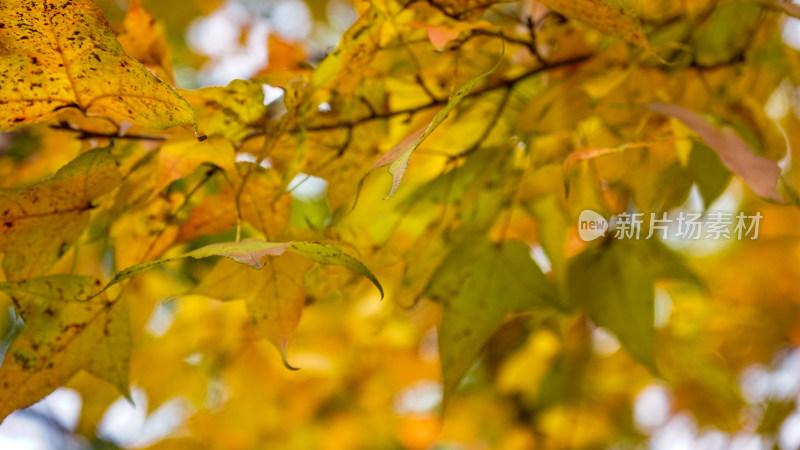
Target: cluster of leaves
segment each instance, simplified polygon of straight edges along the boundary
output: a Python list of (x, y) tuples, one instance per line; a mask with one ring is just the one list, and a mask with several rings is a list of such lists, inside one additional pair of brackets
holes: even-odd
[[(359, 16), (334, 50), (320, 61), (292, 61), (300, 46), (269, 38), (276, 57), (254, 79), (191, 91), (176, 90), (163, 27), (135, 1), (116, 35), (92, 0), (4, 0), (0, 5), (0, 128), (12, 143), (1, 156), (0, 231), (4, 291), (20, 320), (8, 326), (10, 344), (0, 370), (0, 417), (32, 404), (64, 384), (82, 393), (84, 404), (78, 432), (90, 436), (105, 407), (119, 394), (128, 397), (131, 380), (148, 394), (151, 409), (177, 395), (195, 404), (190, 436), (171, 443), (250, 449), (265, 439), (301, 447), (339, 429), (336, 443), (416, 446), (426, 446), (437, 433), (438, 415), (425, 413), (396, 423), (386, 396), (417, 381), (436, 377), (437, 363), (419, 361), (429, 328), (436, 324), (444, 397), (449, 421), (441, 436), (502, 446), (588, 447), (640, 440), (629, 409), (636, 391), (658, 376), (672, 388), (677, 408), (690, 410), (702, 423), (728, 431), (743, 428), (741, 410), (748, 408), (762, 434), (772, 435), (791, 408), (775, 416), (746, 405), (736, 388), (737, 373), (749, 364), (769, 362), (779, 350), (799, 340), (797, 270), (781, 262), (796, 245), (796, 167), (777, 163), (800, 138), (797, 116), (787, 107), (767, 115), (767, 103), (791, 104), (800, 76), (800, 55), (781, 40), (780, 23), (797, 11), (789, 4), (740, 0), (658, 1), (597, 0), (500, 2), (471, 0), (353, 1)], [(656, 240), (582, 242), (577, 236), (577, 216), (586, 208), (609, 215), (629, 211), (660, 215), (685, 203), (695, 185), (706, 209), (727, 190), (738, 194), (742, 211), (761, 211), (767, 219), (758, 241), (739, 242), (702, 256), (679, 253)], [(598, 326), (615, 334), (625, 351), (609, 356), (592, 351), (592, 333)], [(278, 371), (257, 337), (262, 336), (280, 350), (283, 365), (310, 368), (310, 376)], [(669, 291), (673, 318), (656, 329), (654, 291)], [(149, 331), (148, 319), (165, 305), (178, 311), (168, 332)], [(304, 346), (295, 361), (288, 343), (311, 302)], [(310, 199), (294, 192), (315, 176), (328, 184), (322, 193)], [(382, 299), (386, 286), (386, 310), (371, 324), (358, 309)], [(282, 100), (264, 105), (263, 84), (283, 88)], [(546, 255), (549, 268), (533, 262), (532, 248)], [(86, 373), (109, 382), (117, 391), (99, 388)], [(221, 379), (226, 393), (209, 393)]]

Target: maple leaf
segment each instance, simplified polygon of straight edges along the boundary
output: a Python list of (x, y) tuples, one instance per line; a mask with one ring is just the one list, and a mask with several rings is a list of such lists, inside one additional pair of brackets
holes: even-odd
[(177, 93), (138, 62), (127, 56), (109, 28), (101, 12), (91, 0), (10, 0), (0, 3), (0, 53), (4, 61), (4, 82), (0, 88), (0, 131), (11, 130), (52, 117), (62, 108), (76, 106), (88, 114), (97, 114), (154, 128), (164, 128), (194, 123), (194, 115), (190, 106)]
[(264, 97), (262, 86), (257, 83), (237, 79), (232, 81), (226, 87), (213, 86), (190, 91), (186, 90), (179, 90), (180, 94), (196, 109), (198, 130), (202, 133), (210, 136), (220, 134), (235, 142), (242, 138), (248, 133), (248, 126), (257, 122), (264, 116), (267, 110), (264, 104)]
[(19, 280), (41, 274), (53, 265), (79, 237), (88, 224), (93, 203), (96, 198), (114, 189), (120, 181), (120, 175), (115, 162), (107, 149), (98, 149), (83, 154), (61, 169), (51, 178), (28, 187), (0, 189), (0, 218), (2, 225), (0, 232), (0, 251), (4, 252), (3, 267), (8, 279)]
[(192, 136), (183, 136), (171, 141), (166, 142), (158, 151), (158, 179), (154, 190), (160, 191), (172, 182), (188, 176), (203, 164), (217, 167), (231, 174), (235, 174), (235, 152), (229, 140), (215, 136), (200, 142)]
[(126, 307), (121, 301), (111, 301), (104, 296), (86, 299), (100, 288), (100, 281), (90, 277), (58, 275), (10, 283), (0, 283), (0, 290), (10, 296), (26, 327), (22, 334), (16, 338), (8, 350), (0, 370), (0, 419), (17, 409), (29, 406), (65, 383), (81, 369), (85, 370), (111, 383), (124, 395), (129, 398), (128, 369), (131, 347), (130, 327)]
[(219, 261), (212, 270), (191, 293), (225, 301), (243, 300), (254, 321), (263, 334), (279, 351), (285, 366), (291, 369), (295, 369), (289, 363), (287, 354), (289, 341), (300, 320), (305, 299), (305, 290), (302, 276), (313, 264), (307, 259), (295, 254), (286, 254), (279, 260), (267, 260), (263, 269), (256, 271), (227, 260)]
[(669, 250), (654, 242), (641, 243), (633, 241), (613, 241), (603, 251), (593, 247), (570, 260), (568, 270), (568, 288), (571, 304), (586, 308), (597, 325), (605, 327), (613, 332), (633, 356), (652, 370), (657, 371), (655, 356), (654, 297), (654, 282), (665, 279), (677, 279), (700, 285), (699, 279)]
[(426, 291), (431, 298), (440, 300), (443, 305), (442, 322), (439, 334), (439, 345), (444, 383), (444, 401), (445, 405), (463, 376), (476, 360), (486, 342), (499, 327), (509, 314), (554, 304), (555, 293), (538, 267), (531, 258), (525, 245), (519, 242), (506, 242), (498, 245), (484, 238), (468, 239), (452, 251), (432, 279)]
[[(152, 448), (371, 447), (434, 448), (443, 442), (504, 448), (603, 448), (624, 445), (647, 447), (660, 426), (655, 418), (690, 414), (700, 427), (739, 434), (744, 410), (748, 428), (769, 440), (793, 425), (796, 398), (749, 388), (790, 370), (798, 350), (798, 269), (791, 262), (797, 235), (798, 173), (791, 150), (798, 147), (796, 87), (800, 81), (800, 56), (791, 46), (791, 19), (798, 9), (790, 1), (456, 0), (307, 1), (308, 23), (301, 2), (186, 2), (130, 1), (130, 7), (88, 0), (0, 0), (0, 132), (0, 173), (0, 250), (5, 278), (0, 283), (0, 334), (7, 353), (0, 369), (0, 416), (49, 396), (80, 395), (81, 417), (66, 439), (105, 443), (109, 438), (98, 424), (115, 418), (120, 394), (128, 397), (128, 378), (143, 391), (154, 417), (181, 408), (180, 437), (153, 442)], [(706, 217), (701, 232), (725, 214), (750, 224), (747, 235), (693, 240), (658, 232), (640, 239), (612, 236), (586, 243), (580, 232), (587, 209), (605, 218), (633, 210), (651, 230), (678, 208)], [(393, 203), (371, 194), (385, 182), (369, 173), (388, 165), (394, 195), (402, 181), (408, 194)], [(254, 75), (215, 87), (207, 83), (248, 71)], [(264, 104), (273, 86), (281, 88), (281, 99)], [(415, 176), (403, 177), (412, 156)], [(209, 138), (199, 142), (186, 123)], [(443, 415), (432, 414), (441, 398)]]
[(165, 29), (161, 23), (140, 4), (139, 0), (132, 0), (120, 30), (116, 36), (125, 52), (132, 58), (146, 66), (160, 79), (174, 85), (172, 64), (170, 57)]
[(268, 64), (255, 75), (255, 78), (264, 82), (272, 86), (277, 86), (284, 87), (288, 86), (292, 79), (311, 73), (310, 67), (306, 62), (308, 58), (307, 53), (303, 47), (302, 43), (283, 40), (280, 36), (271, 33), (267, 38), (268, 60)]
[(545, 5), (569, 17), (582, 21), (599, 30), (609, 34), (623, 39), (650, 51), (650, 46), (646, 35), (633, 10), (622, 0), (539, 0)]
[[(306, 297), (303, 275), (310, 269), (312, 261), (328, 265), (338, 265), (363, 275), (373, 282), (383, 297), (383, 289), (373, 274), (359, 261), (330, 244), (307, 242), (294, 242), (275, 249), (288, 249), (291, 254), (285, 254), (277, 259), (271, 258), (264, 261), (264, 268), (257, 272), (235, 265), (226, 260), (220, 261), (192, 292), (221, 300), (244, 300), (251, 315), (262, 332), (276, 347), (280, 352), (286, 367), (293, 369), (287, 360), (287, 354), (289, 339), (299, 323)], [(224, 248), (233, 244), (224, 244)]]

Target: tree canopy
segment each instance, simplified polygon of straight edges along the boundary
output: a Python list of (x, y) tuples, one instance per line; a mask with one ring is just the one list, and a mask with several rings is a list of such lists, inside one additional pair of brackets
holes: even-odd
[[(791, 150), (800, 143), (800, 6), (774, 0), (521, 0), (284, 0), (280, 2), (215, 1), (3, 0), (0, 4), (0, 229), (3, 360), (0, 369), (0, 419), (7, 422), (53, 392), (70, 392), (81, 400), (75, 425), (52, 420), (64, 441), (83, 446), (120, 445), (154, 448), (586, 448), (653, 446), (679, 435), (688, 442), (755, 442), (784, 449), (799, 446), (800, 332), (798, 173)], [(112, 408), (129, 401), (156, 422), (177, 424), (146, 441), (122, 440), (103, 431)], [(224, 85), (214, 83), (247, 65), (250, 71)]]

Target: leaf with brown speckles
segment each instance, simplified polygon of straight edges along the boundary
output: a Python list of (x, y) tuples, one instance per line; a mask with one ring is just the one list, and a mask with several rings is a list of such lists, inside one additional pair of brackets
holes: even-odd
[(113, 189), (120, 181), (120, 174), (108, 149), (98, 149), (83, 154), (57, 172), (52, 178), (27, 187), (0, 190), (0, 252), (4, 253), (2, 267), (8, 280), (19, 280), (44, 274), (80, 236), (89, 221), (92, 202), (95, 198)]
[(3, 54), (0, 70), (3, 82), (0, 86), (0, 131), (7, 131), (50, 118), (62, 107), (77, 106), (88, 114), (108, 117), (116, 121), (125, 120), (149, 127), (162, 129), (195, 122), (193, 110), (172, 88), (152, 74), (149, 70), (126, 54), (114, 36), (101, 12), (91, 0), (4, 0), (0, 5), (0, 15), (4, 20), (5, 27), (0, 28), (0, 47)]
[(26, 329), (11, 345), (0, 369), (0, 421), (15, 410), (29, 406), (68, 381), (74, 374), (83, 369), (111, 383), (124, 395), (129, 397), (128, 378), (131, 345), (130, 328), (127, 310), (121, 301), (111, 302), (104, 296), (84, 300), (99, 289), (99, 280), (89, 277), (61, 275), (38, 278), (14, 283), (0, 283), (0, 289), (12, 298), (19, 314), (25, 320)]
[(625, 2), (618, 0), (540, 0), (541, 3), (567, 17), (584, 22), (594, 28), (610, 35), (615, 36), (650, 51), (650, 45), (645, 33), (637, 16)]

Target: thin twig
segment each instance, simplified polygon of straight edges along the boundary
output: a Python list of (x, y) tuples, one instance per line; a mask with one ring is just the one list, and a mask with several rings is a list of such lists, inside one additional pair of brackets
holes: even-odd
[[(320, 131), (325, 131), (355, 126), (378, 119), (386, 119), (402, 115), (410, 114), (411, 115), (433, 107), (445, 105), (449, 99), (439, 99), (416, 106), (387, 112), (371, 114), (346, 122), (341, 122), (328, 124), (312, 125), (305, 127), (305, 131), (311, 132)], [(515, 77), (508, 79), (496, 84), (472, 91), (465, 97), (475, 97), (496, 90), (510, 87), (523, 80), (540, 73), (580, 63), (590, 59), (593, 55), (590, 54), (542, 65), (532, 70)], [(296, 132), (301, 131), (295, 128), (291, 131)]]
[(478, 139), (470, 147), (455, 155), (451, 156), (451, 159), (457, 159), (466, 157), (473, 153), (478, 149), (485, 139), (487, 139), (496, 126), (503, 113), (508, 102), (511, 96), (511, 91), (514, 89), (510, 87), (506, 89), (506, 90), (493, 116)]
[(112, 139), (135, 140), (158, 141), (163, 141), (168, 138), (165, 136), (135, 135), (122, 135), (115, 133), (101, 133), (75, 128), (65, 122), (60, 122), (62, 123), (50, 125), (50, 128), (54, 130), (77, 133), (77, 139), (81, 140), (98, 139)]

